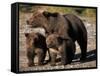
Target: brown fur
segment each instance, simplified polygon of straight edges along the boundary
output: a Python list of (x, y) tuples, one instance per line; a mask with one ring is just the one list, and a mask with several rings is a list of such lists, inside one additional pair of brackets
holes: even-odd
[(44, 36), (38, 33), (32, 33), (34, 32), (30, 33), (25, 33), (26, 38), (26, 42), (27, 48), (26, 46), (27, 50), (27, 54), (28, 62), (28, 66), (33, 66), (34, 64), (34, 58), (37, 54), (38, 60), (38, 65), (43, 65), (46, 54), (47, 49), (48, 50), (46, 45), (46, 41), (44, 40), (46, 40)]
[[(66, 63), (63, 61), (64, 54), (65, 52), (62, 51), (63, 50), (63, 43), (65, 43), (67, 46), (65, 47), (66, 48), (66, 51), (67, 53), (66, 54), (68, 57), (67, 58), (68, 61), (66, 61), (67, 63), (71, 63), (72, 59), (74, 58), (74, 54), (76, 49), (75, 49), (76, 48), (74, 42), (71, 40), (70, 39), (66, 40), (63, 42), (63, 40), (60, 39), (59, 35), (56, 34), (52, 34), (50, 35), (46, 39), (47, 46), (49, 48), (50, 54), (51, 55), (51, 65), (55, 65), (55, 62), (56, 62), (56, 56), (57, 56), (57, 54), (60, 54), (61, 55), (61, 61), (62, 63)], [(67, 48), (66, 47), (67, 47)]]
[[(80, 47), (82, 56), (81, 55), (81, 60), (85, 60), (86, 59), (87, 43), (87, 31), (81, 19), (80, 20), (77, 16), (70, 14), (63, 15), (59, 13), (54, 13), (46, 12), (40, 13), (38, 12), (39, 15), (36, 15), (35, 14), (27, 21), (29, 25), (30, 23), (30, 27), (34, 28), (39, 27), (43, 27), (46, 31), (47, 36), (51, 34), (54, 34), (55, 33), (59, 35), (59, 37), (63, 43), (62, 44), (62, 48), (63, 48), (62, 52), (63, 52), (62, 56), (63, 60), (62, 58), (62, 64), (64, 64), (64, 65), (68, 63), (66, 62), (69, 62), (68, 58), (70, 58), (71, 53), (69, 56), (67, 50), (68, 48), (65, 47), (69, 47), (69, 43), (71, 47), (72, 46), (74, 45), (70, 43), (73, 42), (74, 44), (76, 40), (77, 41)], [(68, 39), (68, 43), (67, 41)], [(35, 19), (34, 17), (35, 16)]]

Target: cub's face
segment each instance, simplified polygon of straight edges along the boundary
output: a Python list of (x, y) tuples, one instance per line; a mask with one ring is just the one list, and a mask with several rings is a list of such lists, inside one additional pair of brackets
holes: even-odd
[(59, 35), (55, 34), (50, 34), (46, 39), (46, 43), (48, 48), (58, 48), (58, 47), (62, 42), (60, 38), (59, 39)]
[(32, 48), (36, 40), (37, 42), (38, 39), (38, 35), (34, 33), (25, 33), (26, 40), (27, 48)]

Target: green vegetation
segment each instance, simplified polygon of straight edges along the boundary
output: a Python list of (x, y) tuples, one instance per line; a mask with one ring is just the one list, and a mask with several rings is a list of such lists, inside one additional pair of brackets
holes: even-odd
[(78, 7), (80, 8), (76, 7), (68, 7), (54, 6), (44, 6), (30, 5), (20, 5), (19, 8), (20, 12), (24, 12), (25, 13), (30, 12), (30, 13), (38, 10), (41, 9), (51, 12), (59, 12), (63, 14), (71, 13), (74, 14), (86, 17), (95, 17), (96, 15), (96, 9), (94, 8), (82, 8)]

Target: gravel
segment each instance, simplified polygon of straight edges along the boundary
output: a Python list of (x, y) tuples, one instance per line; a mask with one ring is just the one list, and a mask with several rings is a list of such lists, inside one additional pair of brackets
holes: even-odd
[[(46, 64), (47, 65), (40, 66), (28, 67), (27, 64), (28, 61), (26, 55), (26, 48), (25, 39), (26, 39), (24, 35), (25, 26), (26, 24), (26, 20), (31, 17), (31, 13), (27, 14), (23, 13), (22, 15), (20, 12), (19, 23), (19, 28), (20, 28), (19, 32), (20, 30), (19, 35), (19, 41), (20, 39), (19, 46), (20, 44), (19, 49), (19, 69), (21, 72), (24, 71), (39, 71), (52, 70), (67, 69), (78, 69), (82, 68), (80, 69), (85, 68), (95, 68), (97, 67), (96, 62), (97, 57), (96, 54), (96, 50), (97, 52), (96, 47), (96, 22), (92, 22), (92, 19), (91, 21), (92, 17), (90, 20), (87, 20), (87, 18), (85, 18), (86, 20), (84, 22), (85, 25), (88, 33), (88, 39), (87, 54), (87, 60), (83, 62), (80, 62), (80, 59), (79, 59), (81, 55), (80, 54), (80, 48), (76, 42), (76, 52), (75, 57), (72, 62), (73, 63), (63, 66), (64, 65), (50, 66), (50, 63)], [(37, 62), (37, 56), (35, 59), (35, 62)], [(48, 57), (48, 55), (46, 58), (47, 61)], [(59, 63), (58, 61), (57, 63)]]

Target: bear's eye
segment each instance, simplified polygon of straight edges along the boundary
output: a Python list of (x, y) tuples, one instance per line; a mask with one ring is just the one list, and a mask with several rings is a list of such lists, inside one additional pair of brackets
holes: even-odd
[(30, 39), (29, 37), (26, 41), (27, 44), (31, 43), (32, 41), (31, 37)]
[(29, 42), (33, 40), (31, 39), (30, 37), (28, 40)]
[(37, 25), (33, 25), (33, 28), (37, 28), (39, 26)]

